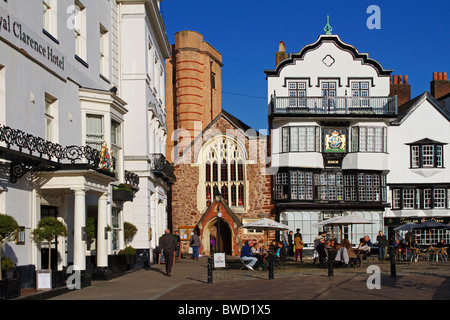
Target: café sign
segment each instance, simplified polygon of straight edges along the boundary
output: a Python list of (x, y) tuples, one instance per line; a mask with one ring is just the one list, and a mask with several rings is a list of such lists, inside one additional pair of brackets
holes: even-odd
[(18, 20), (13, 16), (0, 8), (0, 39), (9, 43), (21, 50), (25, 51), (25, 53), (33, 58), (62, 77), (65, 77), (65, 63), (66, 63), (64, 55), (57, 49), (52, 46), (44, 39)]

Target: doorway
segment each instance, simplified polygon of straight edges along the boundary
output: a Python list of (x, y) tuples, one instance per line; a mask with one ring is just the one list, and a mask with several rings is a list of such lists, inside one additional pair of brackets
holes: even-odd
[(230, 227), (227, 221), (221, 218), (218, 219), (220, 220), (216, 220), (214, 224), (214, 228), (217, 230), (217, 234), (218, 236), (216, 240), (216, 252), (223, 252), (228, 255), (232, 255), (232, 232)]

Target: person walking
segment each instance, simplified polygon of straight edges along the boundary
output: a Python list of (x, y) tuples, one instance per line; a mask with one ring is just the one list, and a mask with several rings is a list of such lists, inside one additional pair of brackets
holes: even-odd
[(382, 234), (384, 233), (380, 230), (378, 233), (377, 239), (379, 251), (378, 250), (379, 257), (379, 261), (381, 262), (385, 260), (386, 254), (386, 248), (388, 245), (388, 241), (386, 236)]
[(198, 260), (199, 255), (200, 239), (198, 235), (193, 232), (191, 234), (190, 242), (190, 246), (192, 249), (192, 259)]
[(300, 262), (303, 263), (302, 257), (304, 242), (303, 242), (301, 237), (300, 234), (296, 234), (294, 241), (295, 243), (295, 261), (298, 261), (298, 256), (300, 256)]
[(281, 240), (283, 244), (283, 245), (287, 250), (288, 246), (288, 241), (289, 243), (288, 234), (288, 230), (284, 230), (284, 232), (282, 232), (281, 236)]
[(294, 241), (293, 232), (294, 231), (289, 231), (288, 238), (288, 256), (294, 257), (294, 244), (293, 239)]
[(174, 253), (176, 252), (177, 248), (177, 239), (171, 234), (169, 229), (165, 229), (165, 234), (161, 237), (159, 242), (159, 246), (163, 253), (165, 260), (166, 275), (170, 277), (171, 276), (172, 268), (174, 260)]

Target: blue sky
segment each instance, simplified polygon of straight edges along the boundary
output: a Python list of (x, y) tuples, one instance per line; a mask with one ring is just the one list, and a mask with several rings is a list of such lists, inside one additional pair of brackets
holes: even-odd
[[(227, 0), (164, 0), (161, 5), (169, 43), (173, 44), (175, 33), (182, 30), (192, 30), (203, 34), (204, 39), (222, 54), (224, 65), (222, 69), (222, 108), (257, 130), (267, 129), (267, 84), (263, 70), (275, 68), (275, 55), (280, 41), (284, 41), (288, 53), (300, 51), (305, 45), (315, 42), (325, 26), (328, 13), (333, 31), (344, 42), (354, 46), (361, 52), (380, 62), (385, 69), (392, 69), (395, 75), (408, 75), (412, 98), (429, 90), (433, 72), (446, 72), (450, 75), (450, 0), (412, 1), (397, 0), (393, 1), (376, 0), (370, 1), (358, 0), (320, 1), (286, 0), (249, 0), (245, 1)], [(366, 12), (369, 5), (377, 5), (381, 11), (381, 28), (370, 30), (365, 24), (371, 15)]]

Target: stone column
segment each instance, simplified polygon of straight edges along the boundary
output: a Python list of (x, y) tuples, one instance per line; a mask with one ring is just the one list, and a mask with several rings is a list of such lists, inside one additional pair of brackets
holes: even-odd
[(108, 268), (108, 249), (106, 236), (107, 220), (108, 215), (107, 212), (107, 204), (108, 194), (104, 192), (98, 199), (98, 208), (97, 231), (97, 268)]
[(83, 189), (78, 189), (73, 191), (75, 196), (74, 205), (74, 255), (73, 259), (74, 265), (82, 271), (86, 270), (86, 255), (85, 238), (83, 234), (84, 229), (86, 224), (86, 199), (85, 201), (86, 191)]

